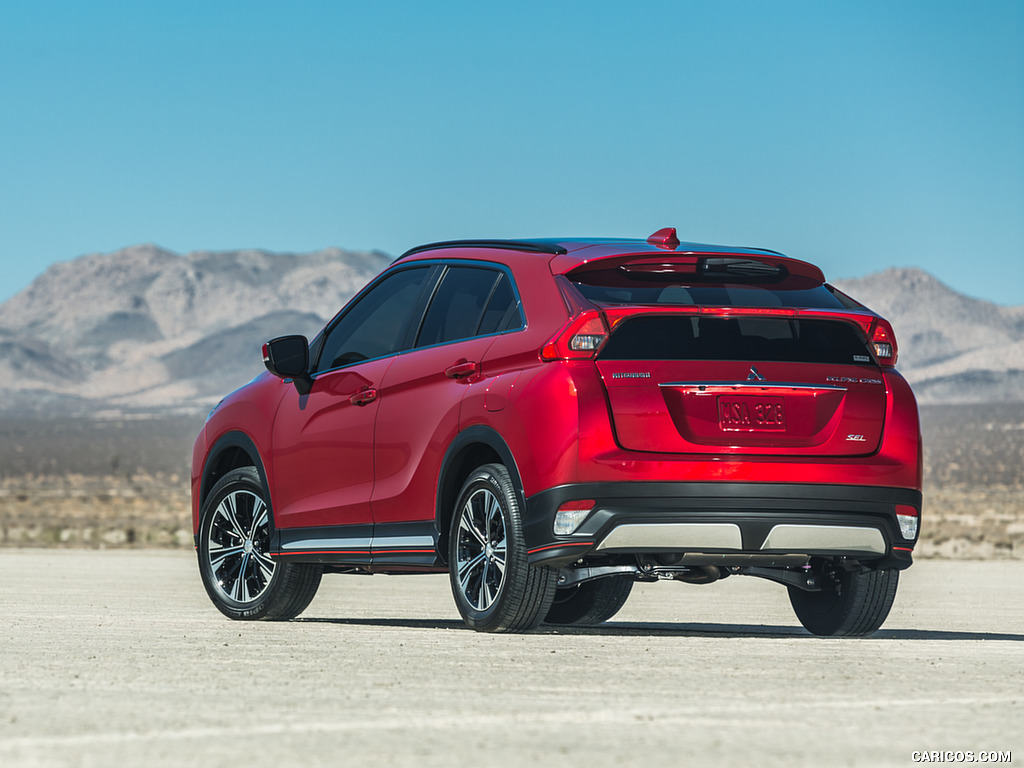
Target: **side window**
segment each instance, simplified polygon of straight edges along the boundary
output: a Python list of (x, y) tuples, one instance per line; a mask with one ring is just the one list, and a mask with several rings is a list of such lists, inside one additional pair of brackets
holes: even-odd
[(344, 313), (335, 325), (325, 333), (316, 370), (325, 371), (363, 360), (384, 356), (401, 350), (411, 313), (416, 305), (421, 290), (431, 270), (422, 266), (396, 272), (385, 278)]
[(481, 335), (495, 333), (520, 327), (523, 323), (519, 305), (513, 292), (508, 277), (503, 273), (493, 292), (483, 315), (478, 332)]
[(416, 343), (418, 347), (427, 346), (475, 336), (486, 306), (501, 273), (493, 269), (455, 266), (447, 270), (428, 309)]

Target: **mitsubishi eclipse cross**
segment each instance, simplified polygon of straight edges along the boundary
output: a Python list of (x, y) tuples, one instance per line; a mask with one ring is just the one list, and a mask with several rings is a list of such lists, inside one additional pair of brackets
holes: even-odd
[(290, 619), (310, 605), (324, 573), (448, 573), (455, 602), (466, 624), (479, 631), (525, 631), (541, 625), (592, 625), (608, 620), (624, 605), (635, 583), (662, 580), (701, 585), (739, 576), (765, 578), (786, 588), (797, 618), (812, 634), (866, 636), (881, 627), (893, 604), (900, 570), (910, 567), (921, 515), (922, 449), (916, 401), (896, 364), (898, 346), (889, 322), (825, 282), (821, 269), (772, 251), (680, 242), (669, 227), (644, 240), (564, 239), (453, 241), (412, 248), (356, 295), (313, 340), (283, 335), (263, 345), (265, 372), (221, 401), (195, 441), (191, 468), (193, 528), (202, 581), (216, 608), (233, 619)]

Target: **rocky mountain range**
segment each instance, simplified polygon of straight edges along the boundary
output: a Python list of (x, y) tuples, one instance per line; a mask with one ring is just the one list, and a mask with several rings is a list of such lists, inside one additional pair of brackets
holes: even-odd
[[(177, 409), (191, 411), (204, 409), (263, 369), (259, 345), (268, 338), (288, 333), (314, 334), (362, 286), (391, 260), (386, 254), (330, 249), (300, 255), (255, 250), (177, 254), (151, 244), (54, 264), (22, 292), (0, 305), (0, 411), (90, 414)], [(836, 281), (837, 286), (891, 320), (899, 340), (900, 366), (923, 403), (1024, 400), (1024, 307), (1004, 307), (962, 295), (919, 269), (892, 269), (862, 278)]]
[(914, 268), (893, 268), (861, 278), (833, 281), (837, 287), (891, 321), (896, 334), (899, 352), (898, 367), (912, 384), (919, 401), (923, 403), (1024, 401), (1024, 306), (1006, 307), (958, 293), (923, 270)]
[(54, 264), (22, 292), (0, 305), (0, 391), (5, 392), (1, 409), (81, 413), (95, 410), (202, 409), (262, 371), (261, 343), (270, 337), (291, 333), (314, 335), (357, 290), (388, 264), (391, 258), (379, 252), (350, 252), (334, 249), (302, 254), (283, 254), (255, 250), (177, 254), (153, 245), (142, 245)]

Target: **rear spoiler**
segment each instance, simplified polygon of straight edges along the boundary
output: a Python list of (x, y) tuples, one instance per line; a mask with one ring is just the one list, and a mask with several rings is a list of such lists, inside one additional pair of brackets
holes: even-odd
[[(657, 282), (681, 279), (730, 280), (757, 282), (780, 282), (790, 277), (802, 278), (817, 286), (826, 282), (823, 273), (817, 266), (795, 259), (770, 253), (685, 252), (654, 255), (649, 253), (623, 254), (591, 259), (562, 273), (569, 276), (600, 272), (617, 273), (635, 279)], [(554, 271), (558, 260), (554, 260), (551, 265)]]

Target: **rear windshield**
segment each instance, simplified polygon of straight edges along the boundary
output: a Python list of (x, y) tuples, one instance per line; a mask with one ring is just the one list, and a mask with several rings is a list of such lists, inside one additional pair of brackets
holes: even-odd
[(865, 340), (858, 329), (848, 323), (817, 319), (744, 317), (739, 318), (705, 317), (682, 315), (636, 317), (623, 321), (611, 336), (597, 358), (608, 360), (715, 360), (766, 361), (874, 365)]
[(784, 289), (777, 286), (756, 285), (716, 284), (687, 285), (644, 282), (635, 285), (629, 284), (606, 285), (596, 284), (599, 278), (582, 282), (574, 281), (574, 285), (590, 301), (601, 304), (676, 305), (702, 306), (775, 307), (834, 309), (847, 309), (859, 306), (845, 303), (825, 285), (811, 287)]

